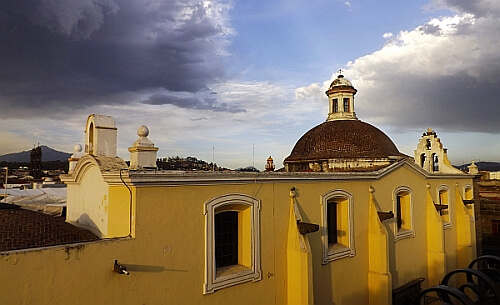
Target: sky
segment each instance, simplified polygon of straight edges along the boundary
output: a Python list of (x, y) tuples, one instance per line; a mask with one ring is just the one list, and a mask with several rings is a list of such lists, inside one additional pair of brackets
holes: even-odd
[(358, 118), (379, 128), (392, 139), (400, 151), (411, 156), (422, 134), (429, 127), (434, 129), (447, 149), (451, 163), (458, 165), (475, 160), (500, 162), (500, 0), (417, 0), (413, 1), (263, 0), (166, 0), (162, 1), (134, 0), (1, 0), (0, 5), (0, 155), (27, 150), (38, 144), (71, 153), (75, 144), (83, 144), (86, 118), (93, 113), (113, 116), (118, 129), (118, 155), (128, 161), (128, 149), (137, 138), (137, 129), (144, 124), (150, 129), (149, 139), (159, 148), (158, 157), (191, 156), (231, 168), (253, 165), (263, 170), (268, 156), (273, 156), (277, 169), (290, 153), (297, 140), (308, 130), (325, 121), (328, 110), (326, 90), (340, 69), (358, 91), (355, 97), (355, 109)]

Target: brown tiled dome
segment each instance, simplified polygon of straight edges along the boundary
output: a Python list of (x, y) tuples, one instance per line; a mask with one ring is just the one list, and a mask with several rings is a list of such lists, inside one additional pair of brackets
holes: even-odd
[(323, 160), (339, 158), (386, 158), (390, 156), (402, 156), (395, 145), (387, 135), (377, 128), (367, 123), (357, 120), (334, 120), (325, 122), (311, 129), (298, 140), (289, 157), (285, 158), (285, 162)]

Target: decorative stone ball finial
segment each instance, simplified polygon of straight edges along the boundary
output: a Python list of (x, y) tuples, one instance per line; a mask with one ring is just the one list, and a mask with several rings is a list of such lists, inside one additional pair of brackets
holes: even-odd
[(83, 156), (82, 149), (83, 151), (82, 145), (78, 144), (76, 144), (73, 149), (74, 151), (70, 158), (68, 159), (69, 163), (69, 168), (68, 173), (69, 173), (73, 172), (79, 159)]
[(156, 169), (156, 154), (159, 148), (154, 147), (154, 143), (147, 138), (149, 134), (149, 130), (144, 124), (138, 128), (137, 134), (139, 137), (132, 145), (132, 147), (129, 147), (130, 157), (130, 165), (129, 169), (133, 170), (148, 169)]
[(83, 149), (81, 144), (76, 144), (74, 147), (74, 152), (76, 153), (80, 153), (82, 150)]
[(135, 147), (154, 147), (154, 144), (147, 138), (149, 134), (149, 130), (147, 126), (143, 125), (138, 128), (137, 134), (139, 137), (133, 144), (132, 146)]
[(143, 125), (141, 126), (140, 126), (137, 132), (137, 135), (140, 137), (147, 137), (149, 134), (149, 128), (148, 130), (147, 126)]
[(83, 155), (82, 151), (83, 149), (82, 145), (80, 144), (76, 144), (73, 149), (74, 151), (71, 157), (70, 158), (78, 159), (82, 157)]

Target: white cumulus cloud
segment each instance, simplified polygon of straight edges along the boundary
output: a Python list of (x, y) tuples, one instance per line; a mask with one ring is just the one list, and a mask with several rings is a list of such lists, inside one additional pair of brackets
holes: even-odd
[[(402, 31), (390, 39), (384, 47), (379, 50), (348, 63), (345, 74), (359, 91), (356, 97), (356, 110), (360, 118), (378, 124), (403, 128), (421, 128), (429, 126), (438, 127), (444, 130), (464, 131), (497, 132), (500, 126), (497, 116), (500, 111), (500, 104), (497, 98), (500, 94), (500, 52), (500, 38), (497, 34), (500, 30), (500, 19), (492, 14), (477, 16), (471, 12), (459, 13), (454, 16), (436, 18), (410, 31)], [(313, 84), (296, 90), (296, 94), (303, 99), (314, 101), (323, 98), (324, 91), (332, 80), (327, 80), (320, 86)]]

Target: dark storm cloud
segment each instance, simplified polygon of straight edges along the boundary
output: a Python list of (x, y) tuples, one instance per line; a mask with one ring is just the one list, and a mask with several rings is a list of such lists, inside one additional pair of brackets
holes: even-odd
[[(227, 43), (228, 30), (224, 23), (227, 11), (226, 7), (214, 7), (217, 3), (181, 1), (89, 0), (33, 0), (29, 1), (3, 0), (0, 4), (0, 87), (0, 115), (5, 116), (45, 112), (49, 113), (65, 107), (75, 109), (108, 102), (121, 103), (131, 101), (114, 101), (111, 96), (125, 92), (142, 92), (151, 88), (163, 88), (169, 91), (195, 92), (205, 89), (208, 83), (224, 78), (224, 68), (220, 62), (221, 52)], [(205, 101), (186, 100), (187, 105), (179, 101), (178, 106), (200, 108), (196, 103)], [(220, 111), (233, 111), (233, 107), (218, 105)]]
[(45, 0), (29, 0), (27, 1), (2, 2), (1, 6), (3, 13), (3, 17), (15, 19), (21, 16), (25, 18), (28, 23), (40, 26), (60, 35), (71, 37), (75, 39), (86, 39), (95, 31), (99, 29), (103, 24), (105, 15), (116, 15), (119, 8), (117, 4), (112, 0), (53, 0), (49, 1)]
[(384, 124), (409, 128), (438, 127), (443, 130), (452, 131), (498, 132), (500, 125), (498, 118), (500, 111), (500, 89), (497, 83), (485, 82), (478, 82), (476, 78), (463, 74), (446, 76), (428, 77), (416, 80), (414, 75), (399, 75), (397, 79), (393, 79), (389, 82), (384, 80), (378, 84), (376, 92), (370, 90), (368, 100), (373, 101), (382, 101), (384, 102), (365, 105), (363, 113), (383, 120)]
[(200, 98), (193, 96), (185, 97), (181, 97), (173, 95), (163, 94), (155, 94), (150, 96), (147, 100), (141, 101), (145, 104), (156, 105), (163, 105), (168, 104), (177, 106), (183, 108), (187, 108), (203, 110), (211, 110), (219, 112), (224, 112), (237, 113), (246, 112), (246, 110), (242, 108), (238, 107), (234, 105), (229, 105), (226, 103), (218, 103), (216, 99), (212, 98)]
[(500, 13), (500, 3), (495, 0), (433, 0), (437, 7), (450, 9), (450, 8), (460, 12), (473, 14), (477, 17), (482, 17), (487, 15), (496, 14)]

